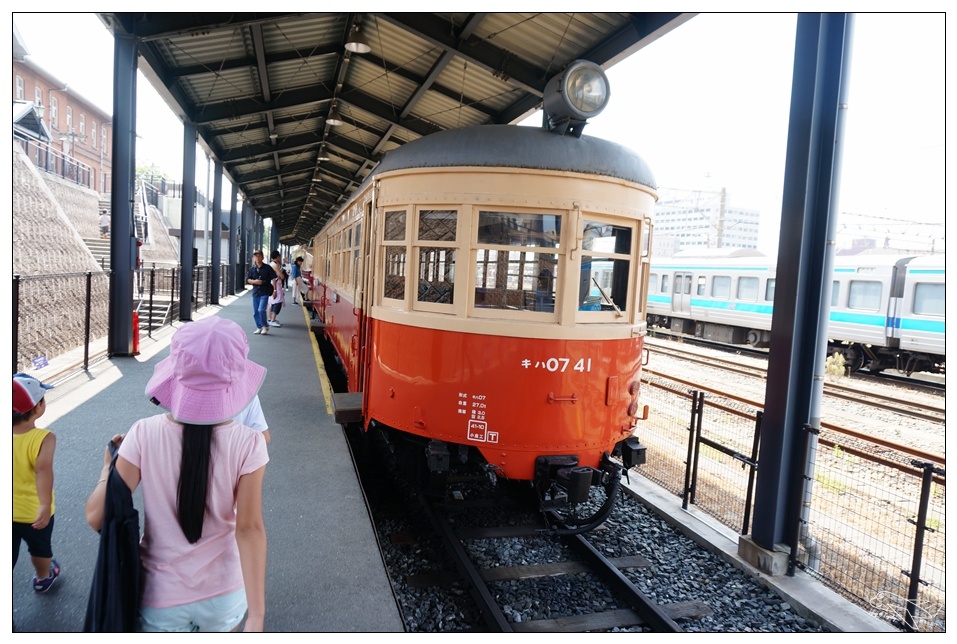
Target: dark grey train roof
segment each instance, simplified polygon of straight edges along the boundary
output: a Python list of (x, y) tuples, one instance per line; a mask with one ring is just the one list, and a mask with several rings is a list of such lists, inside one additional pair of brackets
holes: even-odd
[(603, 139), (585, 136), (578, 138), (556, 134), (540, 128), (506, 125), (482, 125), (442, 131), (410, 142), (388, 153), (373, 174), (412, 168), (443, 167), (513, 167), (541, 170), (565, 171), (611, 177), (657, 189), (656, 181), (648, 165), (637, 153), (622, 145)]

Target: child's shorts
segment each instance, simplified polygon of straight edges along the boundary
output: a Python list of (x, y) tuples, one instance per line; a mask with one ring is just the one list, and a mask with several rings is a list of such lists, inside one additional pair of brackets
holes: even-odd
[(16, 565), (20, 549), (21, 540), (26, 542), (30, 556), (40, 558), (53, 558), (51, 543), (52, 534), (54, 523), (54, 516), (51, 516), (49, 522), (45, 528), (38, 530), (33, 528), (30, 523), (13, 522), (13, 564)]
[(271, 305), (271, 312), (278, 315), (283, 307), (283, 303), (281, 302), (277, 302)]
[(248, 607), (244, 588), (227, 594), (196, 602), (173, 607), (162, 608), (140, 607), (138, 630), (142, 632), (230, 632), (242, 622)]

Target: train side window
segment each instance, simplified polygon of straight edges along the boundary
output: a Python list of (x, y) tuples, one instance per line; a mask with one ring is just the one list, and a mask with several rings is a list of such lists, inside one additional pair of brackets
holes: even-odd
[(742, 277), (738, 279), (737, 292), (737, 300), (753, 301), (757, 301), (758, 296), (759, 282), (758, 278), (754, 277)]
[(659, 282), (658, 281), (658, 273), (651, 273), (649, 277), (649, 293), (655, 293), (658, 289)]
[(840, 298), (840, 282), (835, 279), (832, 283), (831, 302), (830, 304), (831, 308), (836, 308), (839, 306)]
[(663, 274), (661, 278), (661, 289), (660, 289), (662, 293), (669, 293), (669, 275)]
[(849, 285), (848, 308), (853, 309), (877, 311), (880, 310), (882, 287), (881, 283), (876, 281), (868, 281), (852, 280)]
[[(419, 211), (418, 219), (416, 251), (418, 276), (416, 301), (424, 303), (454, 304), (455, 265), (458, 218), (458, 210), (424, 209)], [(430, 242), (425, 244), (419, 242)]]
[(730, 276), (714, 276), (712, 282), (711, 297), (722, 299), (729, 299), (731, 290), (731, 280)]
[(405, 210), (399, 211), (385, 211), (383, 229), (383, 267), (384, 277), (383, 298), (395, 300), (405, 300), (406, 288), (406, 279), (407, 251), (406, 240), (407, 214)]
[(706, 276), (698, 276), (696, 290), (696, 294), (699, 296), (704, 296), (706, 293)]
[(916, 284), (914, 298), (913, 313), (919, 315), (923, 315), (939, 317), (944, 317), (945, 313), (945, 284)]
[(776, 278), (769, 278), (766, 283), (765, 290), (765, 295), (764, 297), (765, 301), (773, 302), (775, 294)]
[[(615, 319), (626, 323), (632, 305), (629, 288), (635, 230), (631, 227), (584, 219), (581, 234), (581, 245), (582, 255), (578, 294), (578, 310), (584, 312), (600, 312), (613, 313)], [(690, 277), (683, 286), (690, 291)], [(681, 284), (675, 283), (675, 290), (682, 288)], [(600, 319), (608, 320), (606, 315)]]
[(562, 226), (562, 214), (526, 213), (479, 210), (476, 234), (474, 300), (475, 310), (488, 309), (544, 313), (555, 313), (556, 287), (560, 282), (558, 253), (539, 251), (560, 249)]

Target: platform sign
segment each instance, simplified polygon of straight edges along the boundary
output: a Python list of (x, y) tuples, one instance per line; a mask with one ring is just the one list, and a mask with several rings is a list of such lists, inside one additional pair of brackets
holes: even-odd
[(32, 362), (34, 369), (40, 369), (49, 365), (45, 355), (41, 355), (32, 359)]

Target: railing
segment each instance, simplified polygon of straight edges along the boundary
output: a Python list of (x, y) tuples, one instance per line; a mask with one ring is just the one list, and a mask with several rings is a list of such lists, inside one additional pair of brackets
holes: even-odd
[(91, 189), (95, 189), (94, 184), (94, 174), (91, 167), (51, 147), (48, 143), (24, 137), (14, 133), (14, 140), (19, 142), (25, 153), (38, 169)]
[[(73, 360), (62, 360), (51, 377), (56, 378), (89, 369), (91, 363), (108, 356), (105, 341), (109, 331), (109, 301), (111, 272), (98, 272), (13, 276), (13, 372), (43, 368), (56, 358), (69, 357), (70, 352), (77, 352)], [(140, 326), (150, 338), (155, 329), (178, 320), (180, 311), (179, 282), (182, 268), (178, 265), (154, 266), (133, 270), (133, 310), (140, 309)], [(211, 284), (212, 267), (208, 265), (193, 267), (190, 309), (196, 311), (212, 302), (212, 288), (216, 288), (221, 298), (233, 293), (230, 277), (236, 268), (224, 263), (220, 269), (220, 279), (215, 286)], [(164, 319), (158, 323), (154, 316), (158, 307), (164, 308)]]
[[(905, 631), (945, 632), (945, 470), (935, 464), (911, 461), (904, 456), (893, 461), (884, 447), (882, 457), (868, 455), (868, 450), (842, 444), (840, 438), (818, 436), (805, 427), (808, 449), (806, 462), (813, 465), (802, 474), (807, 487), (801, 516), (791, 518), (799, 535), (800, 547), (791, 552), (790, 567), (803, 569), (851, 601)], [(643, 375), (642, 401), (656, 411), (640, 429), (640, 438), (647, 447), (647, 461), (637, 472), (729, 527), (745, 535), (749, 530), (762, 411), (740, 402), (704, 394), (658, 376)]]

